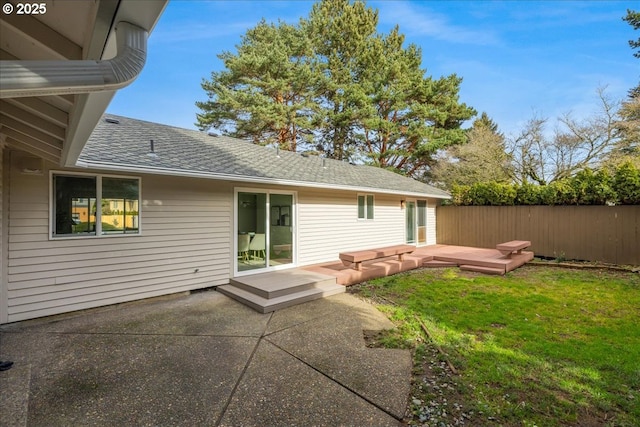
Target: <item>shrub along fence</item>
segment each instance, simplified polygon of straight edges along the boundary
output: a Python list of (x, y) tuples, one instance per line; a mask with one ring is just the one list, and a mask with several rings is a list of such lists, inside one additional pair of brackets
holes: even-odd
[(640, 205), (640, 169), (628, 162), (619, 166), (612, 172), (603, 169), (595, 172), (589, 169), (582, 170), (572, 177), (553, 182), (547, 185), (537, 185), (526, 183), (521, 185), (492, 182), (479, 182), (469, 186), (462, 186), (454, 185), (451, 190), (452, 200), (447, 203), (462, 206), (494, 206), (517, 205)]
[(592, 206), (547, 206), (439, 206), (436, 211), (437, 219), (437, 242), (441, 244), (494, 248), (496, 244), (512, 240), (529, 240), (533, 243), (530, 249), (538, 256), (566, 259), (607, 262), (623, 265), (640, 265), (640, 205)]

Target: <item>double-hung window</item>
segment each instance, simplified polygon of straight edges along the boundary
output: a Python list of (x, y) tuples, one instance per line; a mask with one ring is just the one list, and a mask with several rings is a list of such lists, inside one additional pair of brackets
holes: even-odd
[(374, 218), (374, 196), (369, 194), (365, 195), (357, 195), (358, 209), (358, 219), (362, 219), (371, 220)]
[(52, 173), (52, 237), (102, 236), (139, 234), (140, 179), (132, 177), (121, 177), (97, 175), (58, 173)]

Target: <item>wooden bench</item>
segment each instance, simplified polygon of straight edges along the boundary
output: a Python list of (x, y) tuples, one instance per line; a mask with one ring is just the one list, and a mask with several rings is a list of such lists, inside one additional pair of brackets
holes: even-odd
[(280, 255), (280, 253), (285, 252), (291, 252), (292, 248), (292, 245), (290, 244), (281, 244), (279, 245), (273, 245), (273, 251), (276, 255)]
[(403, 261), (404, 255), (414, 251), (416, 247), (409, 245), (396, 245), (387, 247), (358, 251), (340, 253), (339, 257), (344, 265), (348, 267), (352, 264), (355, 264), (355, 269), (359, 271), (361, 270), (361, 264), (363, 261), (367, 261), (394, 256), (398, 256), (398, 261)]
[(532, 243), (529, 241), (514, 240), (496, 245), (496, 249), (504, 255), (509, 258), (510, 258), (513, 253), (520, 254), (522, 250), (528, 248)]

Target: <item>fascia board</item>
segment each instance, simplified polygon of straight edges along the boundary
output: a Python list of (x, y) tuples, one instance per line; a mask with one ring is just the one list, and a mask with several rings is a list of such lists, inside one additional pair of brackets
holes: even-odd
[(280, 179), (204, 172), (191, 171), (180, 169), (174, 169), (162, 167), (155, 168), (153, 167), (123, 164), (116, 164), (105, 162), (83, 161), (77, 161), (76, 167), (122, 172), (186, 177), (206, 179), (239, 182), (257, 184), (268, 184), (282, 186), (290, 186), (310, 188), (327, 189), (383, 194), (398, 195), (409, 197), (443, 199), (449, 199), (452, 197), (443, 195), (415, 192), (394, 190), (366, 187), (320, 183), (303, 181), (285, 180)]

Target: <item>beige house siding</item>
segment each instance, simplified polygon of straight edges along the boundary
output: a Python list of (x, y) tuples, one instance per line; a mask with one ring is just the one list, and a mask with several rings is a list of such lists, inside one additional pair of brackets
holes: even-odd
[(374, 194), (374, 220), (358, 220), (357, 195), (366, 193), (324, 190), (306, 190), (299, 193), (298, 202), (298, 241), (300, 242), (299, 265), (305, 265), (337, 260), (340, 252), (403, 243), (405, 234), (405, 211), (400, 208), (400, 196)]
[[(43, 164), (42, 174), (26, 174), (22, 172), (23, 153), (4, 151), (4, 178), (0, 184), (0, 214), (2, 218), (0, 237), (5, 243), (1, 250), (4, 280), (0, 302), (4, 315), (0, 324), (173, 293), (226, 284), (233, 273), (234, 227), (234, 188), (248, 185), (238, 183), (172, 176), (104, 173), (113, 176), (141, 177), (140, 235), (50, 239), (50, 213), (51, 171), (61, 171), (54, 164)], [(337, 260), (339, 252), (403, 243), (405, 239), (405, 210), (400, 207), (404, 196), (294, 187), (278, 187), (257, 184), (256, 187), (295, 192), (297, 205), (297, 265), (306, 265)], [(374, 194), (374, 220), (358, 220), (357, 194)], [(435, 243), (435, 207), (438, 201), (431, 199), (427, 201), (427, 244)], [(77, 170), (82, 174), (95, 171)]]
[[(405, 211), (400, 206), (400, 201), (414, 198), (402, 196), (339, 190), (306, 188), (287, 186), (277, 187), (257, 184), (253, 185), (237, 183), (236, 187), (289, 191), (295, 192), (297, 196), (297, 230), (298, 253), (297, 265), (301, 266), (337, 260), (340, 252), (404, 243), (405, 239)], [(374, 220), (358, 220), (357, 199), (358, 194), (374, 194)], [(427, 244), (436, 244), (436, 229), (435, 214), (438, 201), (434, 199), (427, 199)]]
[(3, 190), (5, 178), (4, 175), (4, 148), (1, 141), (0, 143), (0, 323), (6, 323), (8, 318), (6, 310), (7, 290), (7, 283), (5, 275), (6, 265), (5, 267), (6, 261), (5, 255), (6, 251), (6, 234), (5, 230), (6, 226), (6, 217), (4, 210), (6, 203), (4, 202), (5, 194)]
[(232, 225), (232, 187), (225, 183), (166, 176), (142, 176), (141, 186), (142, 204), (140, 215), (141, 235), (93, 238), (49, 239), (49, 170), (38, 176), (22, 175), (12, 162), (10, 182), (9, 235), (7, 277), (7, 309), (9, 322), (223, 284), (228, 283), (231, 257), (230, 232)]

